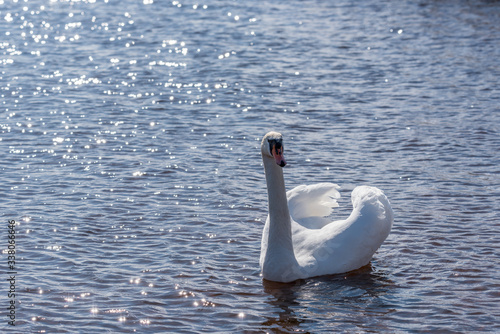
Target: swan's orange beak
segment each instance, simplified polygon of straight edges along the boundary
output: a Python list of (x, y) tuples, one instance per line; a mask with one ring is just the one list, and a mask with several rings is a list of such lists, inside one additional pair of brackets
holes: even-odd
[(280, 167), (284, 167), (286, 165), (286, 161), (284, 157), (283, 151), (283, 147), (278, 148), (277, 149), (275, 145), (272, 150), (272, 154), (275, 160), (276, 164), (280, 166)]

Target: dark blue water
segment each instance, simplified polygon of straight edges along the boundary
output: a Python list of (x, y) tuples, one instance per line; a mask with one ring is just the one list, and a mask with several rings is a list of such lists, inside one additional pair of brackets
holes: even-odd
[[(285, 333), (376, 332), (380, 333), (431, 332), (500, 332), (500, 154), (500, 3), (495, 1), (278, 1), (268, 2), (206, 1), (19, 1), (0, 0), (0, 174), (2, 213), (2, 331), (21, 333)], [(288, 165), (285, 171), (287, 187), (326, 181), (341, 184), (341, 208), (334, 213), (339, 219), (350, 214), (350, 190), (364, 183), (382, 188), (391, 201), (395, 215), (394, 229), (368, 266), (352, 273), (311, 279), (285, 285), (262, 282), (258, 266), (261, 233), (267, 213), (267, 194), (259, 147), (262, 136), (271, 129), (284, 133)], [(7, 220), (16, 220), (16, 327), (8, 326)]]

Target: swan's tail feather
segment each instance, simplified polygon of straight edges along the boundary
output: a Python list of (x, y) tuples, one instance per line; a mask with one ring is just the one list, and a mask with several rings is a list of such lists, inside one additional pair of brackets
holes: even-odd
[(339, 206), (336, 199), (340, 198), (340, 194), (337, 189), (341, 188), (337, 185), (332, 183), (318, 183), (320, 184), (308, 185), (302, 185), (295, 188), (287, 193), (290, 214), (294, 220), (298, 221), (305, 218), (322, 217), (328, 217), (333, 211), (333, 209)]

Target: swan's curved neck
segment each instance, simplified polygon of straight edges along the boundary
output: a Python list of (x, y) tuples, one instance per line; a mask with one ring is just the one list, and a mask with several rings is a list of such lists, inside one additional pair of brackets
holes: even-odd
[(273, 158), (263, 157), (268, 193), (269, 215), (270, 222), (269, 227), (268, 254), (272, 254), (274, 252), (284, 252), (293, 256), (293, 250), (291, 224), (286, 193), (282, 167), (278, 166)]

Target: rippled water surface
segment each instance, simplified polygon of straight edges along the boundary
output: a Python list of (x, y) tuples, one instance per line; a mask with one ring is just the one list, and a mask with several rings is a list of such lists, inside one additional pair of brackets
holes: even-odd
[[(500, 153), (500, 3), (495, 1), (210, 1), (108, 0), (66, 1), (0, 0), (0, 134), (2, 226), (2, 330), (23, 333), (175, 333), (500, 332)], [(267, 195), (259, 147), (262, 136), (271, 129), (284, 133), (288, 164), (284, 172), (288, 188), (307, 183), (331, 181), (342, 185), (339, 218), (350, 214), (350, 192), (356, 185), (367, 184), (382, 188), (394, 206), (395, 220), (392, 232), (368, 266), (351, 273), (282, 284), (263, 282), (259, 272), (260, 236), (267, 213)], [(17, 220), (16, 330), (7, 324), (6, 244), (8, 219)]]

